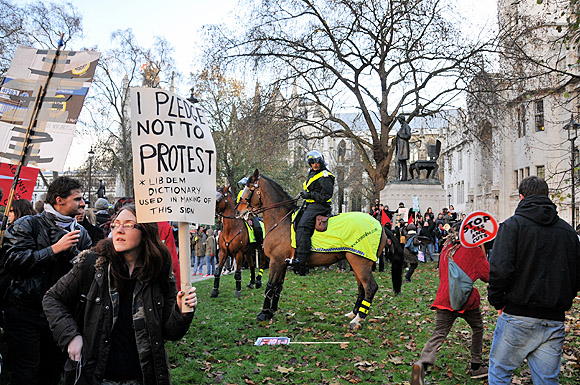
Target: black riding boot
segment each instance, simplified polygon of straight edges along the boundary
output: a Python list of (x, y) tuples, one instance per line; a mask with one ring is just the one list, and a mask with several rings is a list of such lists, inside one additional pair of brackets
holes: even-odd
[(309, 270), (307, 266), (308, 260), (308, 255), (302, 255), (302, 256), (295, 254), (294, 258), (292, 259), (286, 259), (286, 261), (291, 268), (293, 269), (294, 273), (300, 275), (300, 276), (304, 276), (308, 274)]

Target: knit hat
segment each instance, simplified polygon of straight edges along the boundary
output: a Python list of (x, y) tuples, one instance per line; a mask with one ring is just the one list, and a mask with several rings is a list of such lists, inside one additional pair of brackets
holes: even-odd
[(108, 209), (109, 205), (107, 200), (104, 198), (98, 198), (95, 204), (95, 208), (98, 210), (104, 210)]
[(413, 224), (412, 223), (408, 225), (407, 228), (408, 231), (416, 231), (417, 229), (417, 227)]

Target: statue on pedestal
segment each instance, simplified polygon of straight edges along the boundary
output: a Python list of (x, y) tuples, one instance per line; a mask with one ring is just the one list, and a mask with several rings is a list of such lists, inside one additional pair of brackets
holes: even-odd
[(98, 198), (105, 198), (106, 193), (105, 190), (105, 186), (103, 181), (101, 178), (100, 183), (97, 192), (97, 193)]
[(409, 125), (406, 121), (403, 115), (399, 115), (397, 118), (400, 124), (400, 128), (396, 136), (396, 149), (397, 171), (397, 178), (402, 181), (408, 180), (407, 171), (407, 161), (410, 157), (410, 150), (409, 143), (411, 136), (411, 129)]

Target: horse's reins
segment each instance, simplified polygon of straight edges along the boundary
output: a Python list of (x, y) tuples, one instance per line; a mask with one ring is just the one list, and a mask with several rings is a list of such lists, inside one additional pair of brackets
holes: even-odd
[[(268, 210), (286, 205), (290, 203), (295, 204), (299, 198), (296, 198), (275, 203), (267, 206), (263, 206), (261, 199), (261, 195), (258, 189), (259, 187), (256, 180), (256, 182), (252, 187), (248, 186), (251, 193), (247, 198), (241, 198), (245, 201), (248, 210), (251, 214), (255, 216)], [(256, 189), (262, 206), (257, 208), (253, 207), (250, 202), (253, 194)], [(285, 215), (268, 230), (266, 232), (263, 237), (263, 239), (290, 215), (292, 214), (292, 210), (291, 210)]]
[[(226, 248), (229, 248), (229, 246), (234, 239), (239, 235), (240, 235), (245, 225), (244, 223), (239, 230), (235, 235), (234, 235), (230, 241), (225, 241), (225, 238), (224, 240)], [(228, 216), (218, 212), (217, 215), (223, 217), (221, 218), (234, 219), (241, 219), (237, 217)], [(216, 203), (218, 203), (225, 198), (227, 198), (228, 194), (228, 193), (224, 191), (222, 196), (218, 199)]]

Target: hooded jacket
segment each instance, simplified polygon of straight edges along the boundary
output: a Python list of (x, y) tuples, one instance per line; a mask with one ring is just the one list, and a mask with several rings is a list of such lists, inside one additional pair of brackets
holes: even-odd
[(490, 261), (490, 275), (488, 293), (489, 302), (497, 309), (502, 309), (509, 314), (534, 318), (564, 321), (565, 311), (569, 309), (576, 294), (580, 289), (580, 243), (576, 234), (572, 227), (557, 215), (556, 207), (547, 196), (531, 195), (520, 201), (514, 215), (501, 224), (494, 245)]

